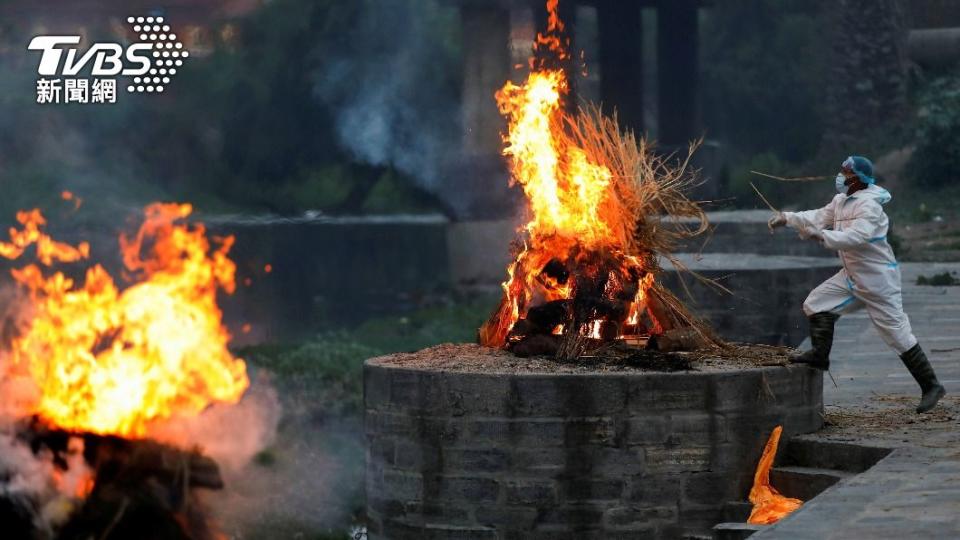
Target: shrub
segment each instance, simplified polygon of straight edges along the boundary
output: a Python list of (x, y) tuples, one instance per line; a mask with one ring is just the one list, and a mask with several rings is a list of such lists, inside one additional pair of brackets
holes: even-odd
[(907, 168), (917, 183), (930, 187), (946, 186), (956, 179), (960, 170), (960, 119), (960, 76), (952, 75), (938, 78), (932, 81), (919, 95), (915, 137), (916, 149)]

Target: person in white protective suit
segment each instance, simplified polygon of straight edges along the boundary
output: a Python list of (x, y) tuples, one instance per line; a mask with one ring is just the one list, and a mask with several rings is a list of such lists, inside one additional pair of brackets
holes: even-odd
[(900, 269), (887, 239), (889, 220), (882, 207), (891, 200), (891, 193), (875, 184), (872, 163), (866, 157), (852, 156), (844, 161), (835, 182), (838, 194), (823, 208), (816, 210), (777, 213), (768, 222), (771, 232), (777, 227), (788, 226), (798, 231), (800, 238), (816, 240), (827, 249), (837, 251), (843, 267), (839, 272), (814, 289), (803, 303), (803, 311), (809, 319), (812, 349), (791, 359), (792, 363), (804, 364), (823, 370), (829, 369), (829, 355), (832, 345), (835, 321), (843, 314), (864, 309), (886, 344), (896, 351), (911, 374), (921, 387), (922, 396), (916, 412), (928, 412), (946, 393), (912, 331), (910, 322), (902, 307)]

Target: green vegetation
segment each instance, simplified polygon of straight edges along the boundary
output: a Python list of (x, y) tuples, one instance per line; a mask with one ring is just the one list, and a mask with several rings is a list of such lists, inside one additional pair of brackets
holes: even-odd
[[(396, 55), (396, 41), (388, 42), (392, 29), (405, 25), (385, 18), (398, 11), (417, 21), (425, 48), (432, 51), (429, 62), (413, 59), (410, 64), (425, 72), (411, 82), (407, 92), (417, 96), (418, 83), (432, 92), (423, 99), (456, 98), (459, 87), (457, 10), (434, 1), (404, 0), (388, 8), (375, 0), (300, 2), (296, 0), (274, 0), (233, 24), (235, 38), (226, 39), (214, 29), (212, 54), (191, 56), (163, 96), (120, 96), (114, 106), (39, 105), (35, 103), (36, 65), (13, 54), (0, 55), (0, 183), (4, 188), (0, 216), (11, 216), (16, 209), (27, 207), (54, 208), (62, 188), (76, 192), (91, 209), (88, 220), (115, 219), (117, 211), (158, 199), (191, 201), (203, 211), (269, 211), (286, 214), (312, 209), (333, 213), (391, 213), (436, 210), (439, 204), (413, 177), (398, 170), (387, 159), (374, 162), (344, 147), (336, 114), (341, 104), (318, 94), (319, 85), (334, 78), (341, 91), (355, 95), (369, 85), (364, 72), (344, 70), (344, 65), (362, 65), (365, 57), (376, 61)], [(0, 34), (5, 43), (27, 43), (30, 24), (0, 20)], [(456, 115), (441, 115), (439, 129), (456, 129)], [(378, 31), (385, 37), (376, 41), (367, 38)]]
[(915, 283), (918, 285), (941, 286), (955, 286), (960, 285), (960, 280), (952, 273), (946, 272), (947, 271), (927, 277), (929, 276), (919, 275)]
[[(280, 476), (288, 474), (306, 448), (333, 457), (337, 466), (331, 473), (335, 500), (316, 502), (335, 506), (345, 518), (344, 531), (363, 511), (363, 452), (362, 428), (362, 362), (368, 358), (394, 352), (411, 351), (445, 342), (474, 341), (477, 329), (493, 308), (499, 297), (478, 296), (451, 300), (448, 304), (422, 309), (409, 315), (384, 317), (370, 320), (354, 328), (321, 334), (303, 343), (264, 345), (236, 350), (256, 370), (267, 370), (279, 392), (284, 408), (278, 439), (274, 446), (259, 453), (253, 460), (262, 473)], [(347, 532), (319, 530), (293, 513), (271, 511), (260, 516), (244, 530), (244, 538), (292, 538), (325, 539), (348, 538)]]
[(953, 74), (936, 78), (919, 92), (915, 135), (916, 149), (909, 164), (910, 177), (920, 185), (928, 187), (941, 187), (955, 184), (960, 175), (960, 145), (955, 144), (960, 137), (960, 75)]
[(800, 0), (740, 0), (717, 3), (709, 13), (702, 34), (704, 38), (704, 92), (706, 124), (717, 129), (709, 136), (722, 138), (744, 156), (772, 154), (780, 161), (796, 163), (806, 160), (816, 152), (823, 128), (821, 103), (827, 66), (826, 44), (822, 34), (817, 3)]
[(773, 204), (779, 207), (810, 207), (824, 204), (832, 195), (832, 187), (825, 182), (785, 183), (762, 178), (748, 172), (754, 170), (786, 177), (829, 173), (834, 169), (823, 169), (810, 162), (817, 153), (824, 132), (823, 103), (828, 67), (827, 41), (824, 37), (819, 4), (800, 0), (738, 0), (718, 3), (705, 15), (703, 31), (704, 122), (711, 130), (707, 136), (724, 142), (728, 165), (725, 194), (735, 197), (734, 205), (743, 208), (767, 208), (749, 185), (752, 181)]
[(475, 342), (477, 330), (495, 306), (497, 299), (488, 295), (451, 302), (446, 305), (421, 309), (408, 315), (377, 318), (369, 320), (352, 329), (323, 333), (304, 343), (285, 345), (260, 345), (241, 349), (236, 352), (255, 366), (265, 369), (272, 373), (279, 385), (313, 392), (312, 402), (315, 408), (331, 415), (358, 414), (362, 406), (362, 362), (371, 357), (397, 352), (408, 352), (445, 342)]

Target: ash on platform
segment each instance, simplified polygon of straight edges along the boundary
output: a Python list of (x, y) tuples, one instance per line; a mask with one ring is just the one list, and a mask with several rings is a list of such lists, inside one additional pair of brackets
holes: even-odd
[(612, 345), (592, 356), (585, 356), (573, 361), (560, 361), (550, 357), (519, 357), (507, 351), (473, 344), (460, 344), (446, 343), (410, 353), (399, 353), (378, 357), (377, 363), (392, 366), (465, 372), (500, 373), (566, 373), (619, 372), (724, 371), (776, 365), (787, 365), (789, 356), (795, 350), (784, 347), (744, 344), (729, 344), (723, 349), (667, 353), (620, 345)]

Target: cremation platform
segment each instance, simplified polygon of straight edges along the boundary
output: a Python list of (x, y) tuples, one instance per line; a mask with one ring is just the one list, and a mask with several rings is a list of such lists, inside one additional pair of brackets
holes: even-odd
[(822, 373), (805, 368), (781, 365), (783, 351), (745, 358), (694, 358), (684, 371), (657, 372), (670, 362), (585, 359), (573, 364), (539, 358), (519, 358), (503, 351), (471, 345), (442, 345), (411, 354), (397, 354), (367, 360), (364, 370), (365, 420), (367, 447), (366, 488), (370, 538), (594, 538), (627, 537), (675, 538), (693, 534), (708, 535), (711, 527), (722, 520), (724, 502), (744, 499), (763, 446), (773, 426), (784, 425), (785, 436), (815, 431), (822, 426)]

